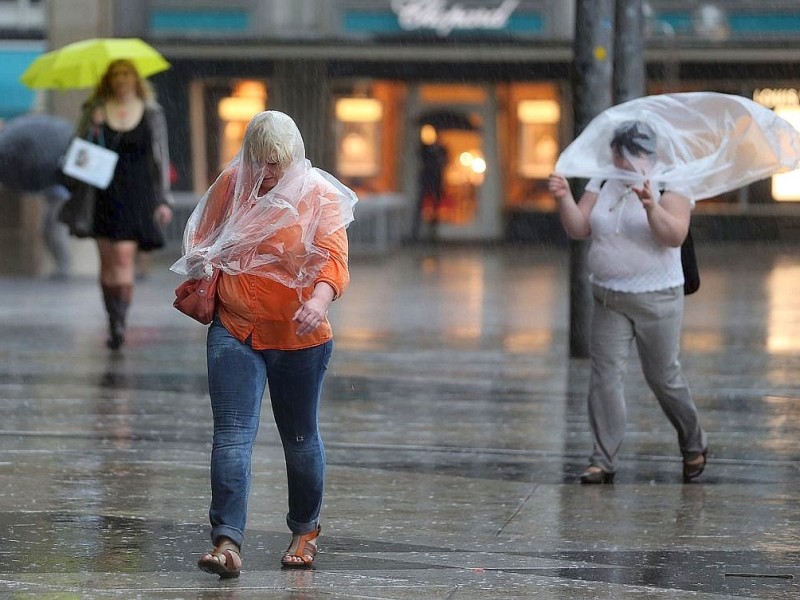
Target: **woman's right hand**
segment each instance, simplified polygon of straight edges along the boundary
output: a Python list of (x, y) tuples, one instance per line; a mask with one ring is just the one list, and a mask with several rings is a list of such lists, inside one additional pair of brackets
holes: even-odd
[(302, 304), (294, 314), (292, 320), (298, 324), (297, 335), (305, 335), (314, 331), (325, 321), (328, 307), (335, 297), (335, 291), (331, 285), (326, 282), (318, 282), (315, 286), (311, 298)]
[(96, 106), (92, 111), (91, 118), (92, 124), (97, 127), (104, 125), (105, 119), (105, 110), (103, 106)]
[(194, 255), (189, 255), (186, 260), (186, 266), (187, 276), (191, 279), (209, 278), (213, 272), (213, 268), (209, 263), (208, 265), (202, 256)]
[(548, 188), (551, 194), (558, 200), (560, 200), (571, 195), (569, 184), (565, 177), (557, 173), (552, 173), (549, 177), (548, 184)]

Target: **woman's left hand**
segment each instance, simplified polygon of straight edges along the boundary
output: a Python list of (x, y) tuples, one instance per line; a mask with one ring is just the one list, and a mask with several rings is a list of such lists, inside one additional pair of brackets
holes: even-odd
[(654, 201), (650, 181), (645, 181), (642, 188), (632, 188), (639, 198), (645, 210), (650, 229), (659, 242), (666, 246), (675, 247), (680, 246), (687, 234), (689, 224), (691, 208), (690, 200), (686, 197), (667, 190), (661, 194), (658, 202)]
[(173, 211), (167, 204), (161, 204), (156, 208), (154, 216), (155, 220), (160, 226), (164, 227), (170, 223), (172, 219), (173, 215)]
[(642, 187), (640, 188), (633, 187), (632, 189), (636, 194), (639, 198), (645, 210), (645, 211), (649, 212), (655, 205), (654, 198), (653, 200), (651, 185), (649, 181), (645, 181)]

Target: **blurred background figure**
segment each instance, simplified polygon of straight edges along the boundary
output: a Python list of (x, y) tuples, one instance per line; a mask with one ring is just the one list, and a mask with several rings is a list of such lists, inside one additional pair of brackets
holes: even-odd
[(419, 241), (422, 234), (423, 224), (427, 224), (428, 231), (427, 236), (432, 242), (438, 238), (438, 227), (443, 194), (443, 180), (444, 170), (448, 161), (448, 152), (444, 145), (439, 142), (437, 129), (427, 124), (422, 126), (420, 133), (420, 174), (418, 195), (412, 230), (412, 241)]
[(52, 278), (68, 278), (71, 268), (71, 257), (67, 227), (58, 221), (58, 213), (69, 197), (69, 192), (60, 182), (60, 163), (73, 134), (73, 127), (68, 121), (56, 116), (45, 114), (30, 114), (17, 117), (0, 126), (0, 183), (7, 188), (26, 193), (41, 194), (45, 201), (39, 231), (55, 266)]
[[(163, 247), (165, 243), (163, 228), (172, 218), (166, 119), (162, 108), (156, 101), (148, 81), (140, 75), (134, 63), (125, 59), (117, 59), (110, 64), (86, 103), (75, 134), (113, 150), (120, 155), (112, 180), (106, 189), (100, 190), (78, 181), (71, 191), (76, 204), (90, 203), (93, 207), (93, 222), (88, 235), (96, 240), (100, 259), (100, 282), (109, 324), (108, 348), (116, 351), (124, 344), (127, 316), (133, 295), (136, 255)], [(62, 212), (61, 217), (75, 234), (83, 236), (70, 221), (72, 211)]]
[(93, 178), (65, 178), (71, 196), (59, 211), (59, 218), (76, 237), (96, 239), (100, 263), (100, 282), (109, 325), (108, 347), (115, 351), (124, 344), (127, 314), (131, 303), (135, 278), (135, 259), (139, 251), (147, 252), (165, 246), (164, 228), (172, 219), (172, 204), (167, 126), (163, 108), (157, 103), (147, 77), (171, 68), (169, 62), (151, 46), (139, 38), (119, 38), (111, 37), (80, 40), (43, 54), (33, 60), (18, 79), (30, 89), (93, 89), (84, 105), (74, 135), (116, 153), (118, 158), (110, 181), (104, 189), (95, 188)]
[(70, 196), (69, 191), (62, 184), (55, 184), (45, 189), (41, 193), (45, 201), (45, 205), (41, 222), (41, 231), (44, 243), (54, 263), (54, 269), (50, 276), (53, 279), (68, 279), (71, 273), (72, 261), (68, 227), (59, 220), (58, 216), (61, 208)]

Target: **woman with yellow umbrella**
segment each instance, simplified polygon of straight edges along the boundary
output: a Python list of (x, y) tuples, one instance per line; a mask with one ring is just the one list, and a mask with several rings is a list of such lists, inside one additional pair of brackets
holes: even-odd
[[(31, 87), (84, 87), (95, 73), (103, 73), (83, 109), (76, 131), (77, 136), (110, 149), (120, 155), (111, 181), (106, 189), (99, 189), (77, 181), (71, 189), (73, 195), (60, 216), (75, 236), (95, 238), (100, 260), (100, 283), (109, 323), (108, 347), (117, 351), (125, 341), (126, 320), (133, 293), (137, 252), (154, 250), (164, 245), (163, 228), (172, 218), (172, 202), (169, 187), (169, 158), (166, 122), (163, 109), (156, 103), (149, 82), (142, 76), (168, 68), (169, 64), (151, 47), (140, 40), (104, 39), (78, 42), (43, 56), (28, 69), (21, 79)], [(76, 207), (91, 205), (93, 217), (87, 230), (80, 226)]]

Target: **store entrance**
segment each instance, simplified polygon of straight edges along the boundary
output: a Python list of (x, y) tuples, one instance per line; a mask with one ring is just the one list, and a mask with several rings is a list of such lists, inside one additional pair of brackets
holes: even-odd
[(415, 137), (410, 146), (416, 150), (416, 187), (413, 191), (416, 209), (411, 237), (418, 240), (450, 240), (495, 239), (500, 237), (500, 215), (495, 144), (495, 126), (491, 113), (492, 96), (488, 89), (478, 86), (425, 84), (419, 86), (412, 92), (413, 104), (409, 128)]

